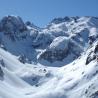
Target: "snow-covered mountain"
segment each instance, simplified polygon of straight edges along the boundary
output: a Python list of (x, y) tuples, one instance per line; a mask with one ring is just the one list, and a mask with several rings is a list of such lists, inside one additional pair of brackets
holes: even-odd
[(77, 17), (72, 17), (56, 18), (51, 21), (45, 28), (41, 28), (36, 26), (32, 23), (28, 21), (26, 23), (18, 16), (13, 16), (9, 15), (4, 17), (0, 20), (0, 98), (97, 98), (98, 96), (98, 41), (98, 17), (91, 17), (89, 16), (81, 17), (75, 16)]

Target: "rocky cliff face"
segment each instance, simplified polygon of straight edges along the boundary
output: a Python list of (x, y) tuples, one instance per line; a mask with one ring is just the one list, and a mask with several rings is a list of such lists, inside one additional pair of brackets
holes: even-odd
[(68, 48), (69, 50), (69, 39), (65, 37), (59, 37), (55, 38), (48, 48), (41, 54), (39, 59), (44, 59), (50, 61), (51, 63), (57, 61), (61, 61), (68, 55), (69, 51)]
[[(43, 59), (52, 63), (56, 62), (57, 61), (61, 61), (62, 63), (62, 60), (70, 58), (73, 59), (69, 62), (71, 62), (75, 59), (80, 56), (80, 55), (88, 45), (93, 43), (98, 37), (98, 18), (96, 17), (87, 17), (89, 16), (83, 17), (72, 17), (56, 18), (51, 21), (46, 27), (47, 28), (39, 28), (33, 24), (29, 22), (24, 23), (22, 19), (18, 16), (5, 16), (0, 22), (0, 33), (1, 31), (0, 38), (1, 42), (5, 48), (7, 50), (17, 55), (22, 54), (20, 55), (25, 55), (26, 58), (33, 62), (40, 61)], [(31, 55), (30, 52), (28, 57), (28, 55), (26, 52), (26, 51), (30, 51), (28, 50), (33, 51)], [(13, 49), (9, 49), (12, 48), (9, 44), (11, 43), (12, 44), (14, 44)], [(21, 52), (20, 49), (16, 49), (16, 46), (21, 48)], [(7, 42), (3, 41), (5, 40), (8, 40)], [(24, 50), (23, 47), (25, 48), (25, 52)], [(61, 47), (59, 50), (58, 47)], [(15, 51), (18, 51), (16, 54)], [(11, 39), (10, 43), (9, 39)], [(12, 43), (15, 42), (16, 40), (16, 43)], [(5, 36), (3, 35), (5, 34)], [(38, 60), (37, 58), (38, 56)]]
[(20, 32), (21, 33), (27, 29), (26, 25), (24, 23), (21, 18), (22, 17), (16, 16), (5, 16), (0, 22), (0, 30), (1, 32), (10, 33), (14, 33), (18, 32), (16, 33)]
[[(51, 34), (51, 35), (55, 37), (54, 38), (51, 44), (46, 48), (44, 52), (42, 52), (40, 56), (40, 61), (41, 59), (41, 58), (46, 60), (52, 62), (52, 63), (59, 60), (60, 61), (64, 60), (66, 57), (66, 59), (68, 58), (72, 58), (73, 60), (80, 56), (80, 54), (84, 51), (84, 47), (87, 47), (88, 45), (93, 43), (97, 38), (98, 31), (98, 27), (96, 22), (98, 22), (98, 18), (96, 17), (66, 17), (64, 18), (56, 18), (50, 22), (50, 24), (43, 30), (41, 31), (43, 32)], [(66, 41), (63, 44), (59, 43), (59, 42), (63, 40), (64, 37), (68, 38), (69, 42), (68, 40), (68, 46), (65, 45)], [(61, 45), (65, 46), (61, 49), (58, 51), (57, 47), (60, 46)], [(50, 50), (51, 45), (53, 45), (54, 43), (55, 49), (52, 47)], [(66, 48), (67, 50), (67, 51), (66, 53)], [(64, 48), (65, 50), (63, 51)], [(58, 46), (56, 46), (57, 44)], [(64, 47), (65, 47), (67, 47), (65, 48)]]

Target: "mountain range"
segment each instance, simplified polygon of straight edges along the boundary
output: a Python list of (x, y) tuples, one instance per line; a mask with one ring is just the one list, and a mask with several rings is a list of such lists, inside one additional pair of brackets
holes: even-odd
[(68, 16), (61, 18), (62, 17), (56, 18), (54, 19), (43, 28), (41, 28), (35, 25), (31, 22), (30, 21), (24, 22), (21, 17), (17, 16), (10, 15), (3, 17), (0, 21), (0, 98), (98, 98), (98, 17), (86, 16), (77, 17), (79, 16), (70, 17)]

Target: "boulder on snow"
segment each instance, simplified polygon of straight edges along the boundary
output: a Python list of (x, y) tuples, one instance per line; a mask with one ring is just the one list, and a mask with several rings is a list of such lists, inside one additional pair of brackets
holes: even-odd
[(25, 64), (26, 62), (26, 57), (23, 53), (23, 55), (20, 55), (18, 59), (21, 63)]

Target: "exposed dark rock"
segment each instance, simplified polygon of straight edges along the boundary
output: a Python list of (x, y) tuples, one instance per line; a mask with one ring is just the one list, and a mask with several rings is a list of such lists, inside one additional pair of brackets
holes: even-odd
[(26, 64), (26, 56), (24, 55), (20, 55), (20, 57), (18, 58), (20, 62), (24, 64), (25, 62)]
[(86, 60), (86, 65), (90, 63), (92, 61), (96, 59), (96, 56), (92, 51), (88, 56)]
[(20, 17), (19, 16), (15, 17), (17, 16), (5, 16), (0, 22), (0, 32), (3, 32), (8, 35), (10, 34), (17, 33), (21, 32), (21, 33), (27, 30), (27, 29), (24, 23)]
[(39, 59), (43, 59), (47, 60), (52, 63), (53, 62), (57, 61), (61, 61), (67, 56), (68, 52), (68, 45), (69, 41), (70, 40), (66, 39), (66, 37), (57, 37), (57, 38), (53, 40), (53, 41), (50, 45), (46, 50), (47, 51), (45, 51), (41, 54)]
[(29, 21), (28, 20), (25, 24), (28, 26), (31, 26), (33, 24)]
[(90, 98), (98, 98), (98, 91), (97, 91), (91, 95)]
[(0, 61), (0, 63), (4, 68), (5, 66), (5, 64), (2, 58)]
[(33, 47), (36, 48), (45, 48), (49, 45), (50, 45), (54, 38), (55, 37), (48, 33), (44, 33), (42, 32), (38, 34), (36, 32), (36, 37), (32, 44)]
[(46, 51), (39, 57), (41, 58), (45, 58), (43, 59), (47, 60), (52, 63), (56, 61), (61, 61), (67, 56), (68, 52), (68, 49), (67, 51), (65, 50), (56, 50), (54, 51)]
[(94, 53), (97, 53), (98, 51), (98, 44), (97, 44), (94, 50)]
[(0, 80), (3, 79), (4, 75), (4, 73), (0, 65)]

